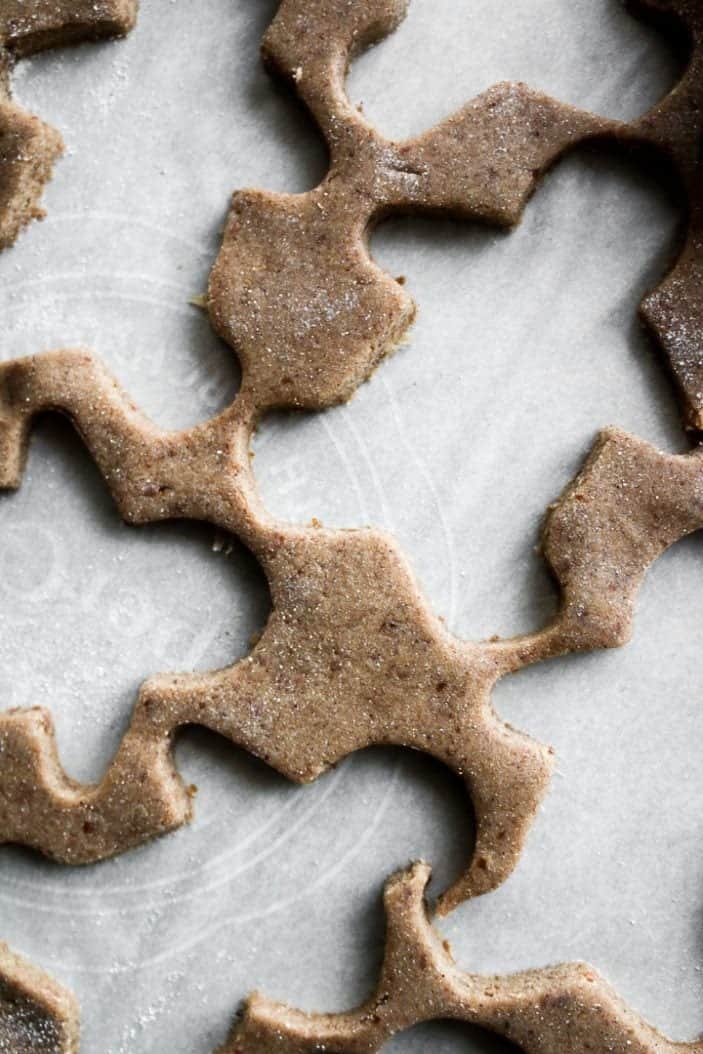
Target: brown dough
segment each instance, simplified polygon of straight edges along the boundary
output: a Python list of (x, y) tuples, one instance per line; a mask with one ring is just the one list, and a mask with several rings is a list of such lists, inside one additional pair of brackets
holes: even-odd
[(387, 921), (386, 949), (380, 981), (374, 994), (359, 1010), (338, 1014), (307, 1014), (253, 995), (245, 1006), (241, 1019), (217, 1054), (315, 1054), (324, 1050), (336, 1054), (376, 1054), (391, 1036), (428, 1020), (453, 1019), (479, 1026), (510, 1040), (524, 1054), (702, 1054), (703, 1043), (673, 1043), (643, 1021), (593, 968), (579, 962), (503, 977), (465, 973), (456, 966), (449, 950), (430, 925), (423, 896), (430, 873), (428, 865), (418, 864), (388, 881), (384, 895)]
[[(565, 107), (520, 85), (498, 85), (432, 131), (406, 144), (388, 144), (348, 105), (341, 83), (351, 52), (391, 31), (405, 10), (398, 0), (285, 0), (263, 46), (268, 62), (294, 83), (327, 138), (331, 169), (320, 189), (296, 197), (249, 192), (235, 196), (224, 245), (212, 276), (209, 305), (214, 324), (243, 357), (244, 392), (220, 417), (181, 434), (162, 433), (142, 417), (96, 360), (84, 352), (59, 353), (0, 366), (0, 486), (18, 486), (33, 416), (49, 408), (69, 415), (98, 463), (125, 520), (137, 524), (178, 517), (200, 518), (238, 535), (258, 557), (269, 579), (275, 610), (249, 658), (214, 674), (157, 677), (145, 684), (119, 752), (99, 786), (83, 786), (68, 778), (59, 764), (50, 716), (39, 708), (0, 715), (0, 840), (29, 844), (60, 860), (76, 863), (101, 859), (179, 825), (190, 817), (190, 797), (174, 767), (171, 750), (177, 728), (194, 722), (216, 730), (299, 782), (310, 781), (346, 754), (374, 743), (393, 743), (433, 753), (464, 779), (476, 809), (477, 841), (470, 868), (439, 902), (440, 912), (500, 884), (514, 868), (552, 766), (549, 751), (499, 721), (489, 705), (492, 685), (508, 672), (566, 651), (619, 645), (628, 638), (637, 588), (649, 564), (671, 543), (703, 525), (700, 453), (673, 458), (617, 431), (604, 433), (579, 477), (548, 515), (543, 548), (563, 591), (560, 612), (543, 631), (514, 640), (476, 644), (455, 640), (430, 612), (393, 541), (379, 532), (306, 529), (274, 522), (259, 502), (249, 463), (250, 436), (261, 413), (274, 406), (324, 406), (348, 397), (413, 321), (413, 302), (368, 258), (368, 226), (390, 211), (444, 211), (505, 225), (516, 223), (539, 175), (575, 142), (594, 136), (656, 146), (676, 163), (692, 203), (690, 241), (675, 273), (644, 307), (669, 355), (689, 405), (695, 412), (700, 324), (699, 153), (700, 5), (681, 2), (676, 9), (696, 34), (694, 62), (676, 91), (643, 120), (626, 127)], [(377, 995), (356, 1014), (313, 1017), (254, 999), (223, 1052), (376, 1051), (392, 1033), (433, 1017), (456, 1017), (502, 1033), (531, 1054), (586, 1050), (601, 1054), (646, 1054), (703, 1049), (670, 1043), (638, 1019), (588, 966), (564, 966), (503, 979), (460, 974), (429, 925), (421, 898), (429, 871), (421, 866), (388, 884), (389, 931), (386, 963)], [(0, 245), (9, 243), (30, 216), (60, 145), (55, 133), (17, 111), (5, 91), (0, 117), (10, 131), (0, 186)], [(127, 31), (133, 4), (60, 4), (47, 0), (31, 22), (0, 22), (6, 45), (18, 55), (81, 36)], [(78, 1018), (69, 996), (1, 950), (0, 1015), (15, 991), (54, 1045), (26, 1050), (75, 1051)], [(641, 5), (669, 12), (673, 4)]]
[(79, 1054), (79, 1011), (73, 996), (41, 971), (20, 958), (5, 945), (0, 943), (0, 1054)]
[[(703, 1054), (703, 1043), (673, 1043), (633, 1012), (594, 968), (582, 963), (567, 964), (503, 977), (472, 974), (459, 970), (447, 945), (431, 927), (423, 896), (431, 873), (428, 865), (417, 864), (388, 881), (384, 897), (387, 921), (386, 947), (381, 976), (375, 992), (358, 1010), (339, 1014), (307, 1014), (267, 1000), (258, 994), (249, 998), (227, 1041), (219, 1049), (217, 1054), (317, 1054), (322, 1051), (338, 1054), (376, 1054), (392, 1036), (426, 1020), (453, 1019), (486, 1029), (508, 1039), (526, 1054)], [(0, 944), (0, 1054), (79, 1054), (79, 1013), (73, 995)]]
[(35, 846), (54, 858), (76, 864), (101, 859), (182, 824), (191, 816), (191, 798), (174, 768), (171, 752), (174, 731), (192, 722), (216, 730), (298, 782), (309, 782), (349, 753), (372, 744), (395, 743), (427, 751), (440, 758), (465, 780), (474, 804), (479, 831), (472, 865), (444, 902), (447, 910), (459, 900), (499, 884), (513, 868), (551, 772), (551, 752), (499, 721), (488, 704), (490, 686), (498, 673), (492, 648), (456, 641), (429, 611), (393, 539), (373, 530), (336, 531), (292, 526), (272, 521), (260, 504), (250, 467), (249, 444), (255, 418), (253, 403), (243, 394), (219, 417), (182, 434), (162, 433), (144, 419), (95, 360), (83, 352), (64, 352), (0, 365), (0, 485), (17, 486), (33, 415), (57, 407), (72, 418), (96, 460), (126, 521), (137, 524), (184, 517), (207, 521), (238, 536), (260, 560), (270, 584), (274, 612), (249, 658), (213, 674), (158, 677), (143, 686), (129, 731), (102, 783), (93, 788), (68, 780), (58, 762), (50, 716), (39, 708), (0, 715), (0, 840)]
[(34, 116), (28, 114), (12, 101), (9, 84), (11, 67), (14, 59), (56, 46), (124, 34), (133, 27), (139, 0), (1, 0), (0, 5), (0, 250), (10, 246), (16, 239), (21, 229), (33, 219), (43, 216), (39, 203), (45, 184), (51, 177), (53, 164), (63, 151), (63, 142), (58, 132)]
[(703, 524), (702, 455), (675, 456), (657, 453), (647, 444), (616, 431), (604, 433), (579, 477), (547, 517), (543, 550), (562, 588), (562, 602), (555, 621), (539, 632), (509, 641), (473, 643), (456, 640), (430, 611), (393, 539), (376, 530), (331, 530), (288, 525), (271, 519), (261, 505), (250, 466), (249, 445), (258, 410), (246, 391), (219, 417), (180, 434), (161, 432), (140, 414), (98, 361), (86, 352), (64, 351), (0, 365), (0, 486), (18, 486), (33, 416), (55, 408), (70, 416), (101, 469), (124, 519), (135, 525), (180, 517), (203, 520), (238, 536), (259, 559), (270, 585), (274, 608), (261, 638), (247, 658), (226, 669), (207, 674), (156, 677), (143, 685), (128, 733), (101, 784), (87, 787), (67, 778), (59, 763), (50, 716), (39, 707), (0, 715), (0, 840), (34, 846), (58, 860), (79, 864), (110, 856), (184, 823), (191, 815), (191, 799), (172, 762), (172, 741), (178, 727), (197, 723), (219, 732), (299, 783), (311, 781), (346, 755), (373, 744), (395, 744), (424, 751), (442, 760), (465, 781), (476, 813), (477, 841), (469, 869), (440, 900), (440, 912), (499, 885), (513, 870), (551, 771), (551, 752), (499, 720), (490, 704), (491, 689), (499, 677), (535, 662), (570, 651), (620, 645), (628, 639), (636, 592), (646, 568), (666, 547)]
[(657, 337), (668, 359), (682, 399), (685, 425), (692, 430), (703, 430), (703, 4), (698, 0), (634, 0), (633, 7), (644, 15), (662, 24), (664, 28), (673, 27), (685, 41), (682, 46), (687, 58), (685, 73), (677, 86), (662, 102), (633, 126), (633, 137), (654, 146), (661, 155), (671, 163), (680, 180), (687, 205), (687, 233), (683, 250), (674, 268), (659, 287), (645, 298), (642, 305), (643, 316)]
[(392, 31), (405, 14), (407, 0), (285, 0), (263, 40), (263, 55), (270, 68), (292, 84), (317, 121), (330, 151), (330, 170), (319, 187), (299, 196), (247, 190), (234, 194), (222, 248), (209, 280), (209, 311), (215, 329), (232, 345), (241, 360), (247, 382), (260, 404), (319, 408), (348, 399), (384, 356), (398, 344), (415, 316), (415, 305), (401, 286), (374, 263), (368, 252), (368, 232), (377, 220), (393, 212), (447, 212), (508, 227), (517, 222), (539, 176), (576, 138), (605, 132), (607, 125), (598, 118), (574, 110), (520, 84), (503, 84), (489, 90), (442, 124), (418, 138), (399, 144), (384, 139), (349, 102), (344, 92), (344, 77), (351, 55)]
[(309, 193), (295, 195), (249, 190), (234, 194), (221, 250), (209, 280), (209, 310), (214, 327), (239, 355), (249, 387), (259, 404), (319, 408), (348, 399), (384, 356), (398, 345), (414, 318), (415, 306), (403, 288), (372, 261), (368, 247), (369, 232), (378, 221), (391, 213), (445, 213), (508, 227), (517, 223), (540, 177), (559, 157), (587, 139), (609, 140), (641, 154), (643, 146), (665, 157), (679, 173), (689, 205), (689, 238), (677, 268), (661, 287), (644, 301), (643, 311), (666, 352), (683, 397), (687, 424), (703, 429), (703, 181), (700, 144), (703, 136), (703, 10), (698, 0), (642, 0), (633, 6), (642, 15), (685, 24), (692, 58), (684, 78), (660, 105), (631, 125), (601, 118), (559, 103), (521, 84), (503, 83), (488, 90), (435, 128), (405, 143), (385, 140), (348, 101), (343, 85), (352, 55), (391, 32), (403, 18), (408, 0), (284, 0), (263, 41), (263, 57), (271, 70), (290, 84), (312, 114), (329, 148), (330, 168), (323, 182)]

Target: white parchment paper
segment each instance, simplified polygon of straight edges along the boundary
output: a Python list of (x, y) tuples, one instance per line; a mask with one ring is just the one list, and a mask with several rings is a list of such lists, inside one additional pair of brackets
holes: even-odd
[[(406, 275), (421, 312), (409, 345), (381, 368), (349, 406), (321, 415), (271, 418), (256, 439), (256, 470), (268, 505), (280, 517), (338, 525), (379, 524), (397, 533), (427, 595), (455, 632), (472, 637), (521, 631), (547, 619), (555, 600), (535, 547), (541, 513), (577, 469), (598, 428), (617, 423), (671, 450), (684, 446), (666, 370), (635, 318), (637, 301), (669, 261), (681, 216), (660, 185), (622, 160), (579, 153), (549, 176), (512, 235), (439, 221), (392, 221), (375, 234), (372, 249), (389, 271)], [(22, 849), (0, 849), (0, 936), (76, 990), (83, 1007), (83, 1054), (207, 1054), (224, 1037), (239, 1000), (253, 987), (310, 1009), (343, 1009), (365, 997), (375, 977), (382, 946), (381, 883), (392, 870), (421, 855), (433, 861), (438, 889), (466, 863), (471, 839), (470, 809), (459, 787), (438, 765), (407, 753), (376, 750), (353, 757), (313, 786), (301, 790), (213, 736), (189, 732), (177, 747), (181, 769), (200, 789), (194, 826), (112, 862), (80, 871), (57, 867)], [(98, 350), (139, 404), (163, 426), (190, 425), (226, 405), (239, 383), (236, 362), (189, 300), (204, 290), (231, 191), (248, 186), (302, 191), (322, 177), (325, 154), (303, 112), (268, 80), (258, 61), (258, 39), (276, 9), (275, 0), (143, 0), (138, 28), (127, 41), (53, 53), (20, 64), (14, 86), (22, 103), (62, 129), (69, 149), (45, 198), (50, 216), (0, 257), (1, 358), (80, 343)], [(682, 1040), (703, 1031), (701, 890), (703, 886), (700, 670), (703, 600), (700, 542), (693, 538), (659, 561), (643, 590), (634, 642), (622, 651), (553, 662), (504, 681), (494, 699), (502, 716), (558, 749), (558, 772), (520, 867), (500, 891), (459, 908), (442, 926), (460, 962), (470, 969), (504, 971), (573, 958), (588, 958), (654, 1023)], [(244, 551), (213, 552), (211, 530), (172, 525), (136, 530), (122, 526), (97, 472), (68, 426), (49, 421), (36, 433), (23, 490), (0, 499), (0, 689), (2, 706), (42, 703), (54, 712), (66, 769), (81, 779), (98, 778), (120, 739), (140, 680), (159, 670), (215, 667), (242, 655), (269, 610), (264, 577)], [(388, 135), (419, 132), (498, 79), (516, 78), (604, 114), (633, 117), (662, 96), (678, 69), (664, 41), (629, 17), (618, 0), (413, 0), (407, 23), (353, 67), (349, 91)], [(432, 1025), (393, 1041), (393, 1052), (505, 1051), (505, 1046), (460, 1028)]]

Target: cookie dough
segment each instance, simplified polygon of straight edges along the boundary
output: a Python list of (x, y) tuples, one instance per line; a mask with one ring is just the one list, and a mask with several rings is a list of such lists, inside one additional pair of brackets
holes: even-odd
[(502, 84), (490, 89), (449, 119), (418, 138), (399, 143), (386, 140), (346, 98), (343, 79), (352, 55), (391, 32), (404, 15), (406, 0), (285, 0), (262, 42), (267, 67), (290, 84), (311, 112), (329, 148), (330, 168), (323, 182), (310, 193), (291, 195), (252, 190), (234, 194), (220, 253), (210, 277), (208, 304), (213, 326), (239, 355), (248, 384), (260, 400), (270, 403), (283, 397), (283, 405), (318, 409), (348, 399), (384, 356), (397, 347), (414, 318), (416, 306), (402, 286), (373, 262), (368, 249), (369, 230), (383, 217), (396, 212), (447, 213), (504, 227), (516, 224), (542, 173), (567, 149), (582, 138), (605, 133), (608, 123), (554, 101), (522, 84)]
[(5, 944), (0, 944), (0, 1054), (78, 1054), (79, 1032), (79, 1011), (74, 997), (44, 973), (15, 954)]
[(117, 853), (188, 821), (192, 799), (174, 767), (171, 747), (178, 727), (197, 723), (220, 733), (297, 782), (308, 783), (348, 754), (374, 744), (393, 744), (421, 750), (439, 758), (463, 779), (473, 803), (478, 832), (470, 866), (439, 902), (440, 912), (499, 885), (513, 870), (551, 773), (551, 752), (498, 719), (490, 704), (491, 688), (500, 677), (536, 662), (571, 651), (616, 646), (629, 639), (635, 595), (647, 567), (669, 544), (703, 525), (703, 454), (666, 455), (619, 431), (604, 432), (580, 475), (546, 518), (543, 551), (562, 589), (561, 607), (553, 622), (537, 633), (506, 641), (466, 642), (453, 637), (430, 610), (394, 540), (380, 531), (297, 527), (271, 519), (259, 500), (248, 451), (259, 410), (245, 389), (222, 415), (183, 433), (162, 432), (144, 418), (96, 358), (84, 351), (63, 351), (0, 365), (0, 486), (18, 486), (34, 416), (52, 408), (70, 417), (95, 459), (126, 522), (138, 524), (176, 518), (203, 520), (238, 536), (261, 562), (270, 586), (274, 608), (262, 636), (247, 658), (224, 670), (206, 674), (154, 677), (142, 687), (129, 730), (101, 784), (86, 787), (68, 779), (59, 763), (50, 715), (40, 707), (0, 715), (0, 841), (24, 843), (68, 863), (86, 863)]
[(270, 586), (274, 608), (259, 642), (244, 661), (212, 674), (157, 677), (143, 685), (128, 733), (101, 784), (84, 787), (68, 779), (59, 764), (50, 716), (40, 707), (0, 715), (0, 840), (31, 845), (64, 862), (85, 863), (117, 853), (185, 822), (191, 813), (191, 798), (174, 768), (171, 745), (177, 728), (194, 723), (216, 730), (299, 783), (310, 782), (349, 753), (374, 744), (397, 744), (433, 753), (462, 777), (473, 802), (478, 831), (471, 865), (444, 901), (446, 911), (459, 900), (498, 885), (514, 867), (551, 772), (551, 752), (499, 720), (489, 705), (489, 691), (497, 673), (491, 646), (469, 644), (453, 638), (429, 609), (393, 539), (375, 530), (331, 530), (293, 526), (271, 520), (259, 501), (250, 465), (249, 444), (256, 417), (255, 404), (243, 393), (220, 417), (183, 433), (163, 433), (144, 419), (99, 363), (85, 352), (61, 352), (0, 365), (0, 485), (18, 485), (33, 416), (47, 409), (59, 409), (72, 419), (103, 473), (123, 517), (132, 524), (175, 518), (202, 519), (238, 536), (260, 560)]
[(446, 1019), (462, 1021), (506, 1038), (524, 1054), (698, 1054), (701, 1044), (673, 1043), (631, 1010), (594, 968), (579, 962), (508, 976), (484, 976), (460, 971), (448, 947), (431, 926), (422, 897), (431, 872), (426, 864), (418, 864), (388, 881), (385, 891), (387, 930), (384, 963), (376, 991), (358, 1010), (339, 1014), (307, 1014), (255, 995), (249, 999), (228, 1041), (219, 1049), (218, 1054), (316, 1054), (322, 1050), (344, 1054), (377, 1054), (390, 1037), (425, 1021)]
[[(633, 138), (653, 147), (657, 156), (668, 161), (679, 181), (686, 204), (687, 229), (682, 251), (674, 268), (659, 286), (643, 300), (642, 313), (664, 350), (680, 393), (686, 426), (693, 431), (703, 431), (703, 148), (703, 7), (698, 0), (634, 0), (633, 8), (674, 34), (685, 57), (685, 73), (670, 95), (632, 127)], [(644, 164), (652, 163), (653, 157), (644, 153)]]
[(290, 85), (310, 112), (327, 144), (330, 161), (328, 173), (316, 189), (296, 195), (247, 190), (234, 193), (221, 250), (210, 277), (208, 305), (213, 326), (238, 354), (249, 386), (265, 404), (319, 408), (347, 400), (386, 354), (397, 347), (414, 319), (415, 305), (404, 288), (375, 264), (368, 249), (369, 233), (386, 215), (401, 213), (446, 214), (505, 227), (516, 224), (544, 172), (566, 152), (589, 140), (623, 149), (646, 165), (664, 160), (678, 176), (688, 215), (688, 241), (674, 271), (643, 303), (642, 312), (661, 343), (681, 394), (686, 425), (703, 429), (703, 105), (703, 11), (698, 0), (636, 0), (632, 10), (674, 33), (688, 57), (684, 76), (668, 96), (646, 116), (629, 124), (605, 119), (560, 103), (520, 83), (498, 83), (434, 128), (413, 139), (397, 143), (384, 138), (348, 100), (343, 85), (353, 55), (391, 32), (404, 17), (408, 0), (284, 0), (263, 41), (263, 58), (271, 71)]
[(10, 89), (11, 68), (16, 59), (51, 47), (125, 34), (133, 27), (137, 11), (137, 0), (3, 0), (0, 4), (0, 250), (12, 245), (20, 232), (31, 220), (45, 215), (39, 204), (45, 185), (51, 177), (54, 163), (63, 151), (63, 142), (59, 133), (36, 117), (25, 112), (12, 99)]

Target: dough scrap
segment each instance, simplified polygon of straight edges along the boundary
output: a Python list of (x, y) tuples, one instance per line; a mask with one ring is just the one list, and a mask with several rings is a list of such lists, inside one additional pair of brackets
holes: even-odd
[(249, 386), (260, 405), (320, 408), (348, 400), (384, 356), (397, 347), (415, 317), (415, 305), (405, 289), (371, 259), (368, 244), (369, 230), (390, 213), (443, 213), (505, 227), (516, 225), (541, 176), (565, 153), (587, 140), (611, 141), (631, 151), (654, 150), (678, 170), (689, 205), (689, 241), (673, 273), (643, 302), (643, 313), (665, 351), (682, 395), (687, 425), (703, 429), (703, 152), (703, 12), (699, 0), (640, 0), (632, 5), (638, 14), (687, 26), (692, 56), (684, 77), (664, 101), (631, 125), (607, 119), (558, 102), (520, 83), (500, 82), (425, 134), (399, 143), (384, 138), (349, 101), (343, 83), (352, 56), (393, 31), (407, 12), (407, 0), (283, 0), (261, 47), (266, 65), (292, 87), (318, 125), (329, 151), (329, 170), (320, 185), (303, 195), (247, 190), (234, 193), (220, 252), (209, 279), (208, 307), (213, 326), (238, 354)]
[(245, 389), (221, 415), (182, 433), (163, 432), (142, 416), (100, 362), (86, 351), (61, 351), (0, 364), (0, 487), (19, 487), (33, 417), (47, 410), (60, 410), (72, 420), (103, 474), (124, 520), (135, 525), (184, 518), (205, 521), (238, 537), (258, 559), (269, 582), (274, 607), (262, 635), (247, 658), (212, 673), (157, 676), (143, 684), (129, 729), (102, 782), (92, 787), (68, 778), (60, 765), (50, 715), (40, 707), (0, 714), (0, 841), (27, 844), (58, 860), (78, 865), (108, 857), (181, 825), (191, 817), (191, 797), (174, 767), (171, 745), (177, 728), (199, 723), (232, 740), (296, 782), (309, 783), (348, 754), (374, 744), (392, 744), (422, 750), (439, 759), (463, 779), (473, 803), (478, 834), (469, 867), (438, 902), (441, 913), (500, 884), (512, 872), (551, 774), (551, 751), (498, 719), (490, 704), (491, 688), (500, 677), (536, 662), (572, 651), (617, 646), (629, 639), (635, 595), (647, 567), (667, 546), (703, 525), (703, 452), (677, 456), (658, 453), (646, 443), (613, 429), (602, 434), (580, 475), (550, 512), (544, 528), (544, 554), (561, 588), (561, 604), (554, 621), (538, 632), (510, 640), (475, 643), (456, 639), (430, 610), (394, 540), (382, 531), (305, 528), (273, 520), (261, 505), (250, 463), (250, 440), (259, 416), (255, 401)]
[(703, 1043), (673, 1043), (633, 1012), (594, 968), (579, 962), (507, 976), (485, 976), (460, 971), (448, 948), (430, 924), (423, 895), (430, 876), (430, 866), (420, 863), (388, 880), (384, 896), (387, 924), (385, 957), (377, 990), (358, 1010), (339, 1014), (307, 1014), (273, 1002), (255, 993), (248, 1001), (227, 1042), (219, 1048), (218, 1054), (317, 1054), (322, 1050), (342, 1054), (376, 1054), (392, 1036), (422, 1022), (443, 1019), (459, 1020), (485, 1029), (511, 1041), (525, 1054), (701, 1054)]
[(634, 9), (685, 37), (686, 67), (682, 79), (664, 100), (632, 126), (632, 134), (635, 140), (652, 146), (671, 164), (678, 175), (687, 204), (687, 232), (683, 249), (673, 269), (663, 282), (644, 299), (640, 311), (665, 352), (681, 397), (686, 427), (693, 431), (703, 431), (703, 5), (697, 0), (633, 0)]
[[(268, 1000), (257, 993), (248, 998), (228, 1038), (215, 1054), (319, 1054), (320, 1050), (344, 1054), (377, 1054), (392, 1036), (427, 1021), (445, 1019), (465, 1022), (506, 1038), (525, 1054), (665, 1054), (701, 1054), (703, 1043), (673, 1043), (632, 1011), (596, 969), (584, 963), (571, 963), (504, 976), (487, 976), (464, 972), (455, 964), (449, 947), (431, 926), (424, 896), (431, 872), (429, 864), (417, 863), (387, 881), (384, 898), (387, 923), (385, 956), (375, 993), (357, 1010), (336, 1014), (308, 1014)], [(79, 1054), (79, 1010), (71, 993), (0, 944), (0, 1054)]]
[(13, 244), (21, 230), (32, 220), (44, 215), (39, 203), (45, 185), (51, 177), (54, 163), (63, 152), (63, 142), (59, 133), (37, 117), (27, 113), (11, 99), (10, 74), (14, 60), (52, 47), (126, 34), (134, 26), (139, 0), (3, 0), (0, 4), (0, 251)]
[(397, 347), (415, 317), (415, 304), (399, 283), (375, 264), (368, 251), (368, 232), (377, 220), (393, 212), (445, 212), (506, 227), (516, 224), (541, 174), (577, 139), (604, 133), (608, 122), (556, 102), (522, 84), (501, 84), (487, 91), (450, 118), (418, 138), (395, 144), (381, 136), (345, 96), (344, 77), (352, 55), (390, 33), (404, 17), (408, 0), (284, 0), (263, 41), (263, 56), (270, 70), (290, 83), (318, 124), (330, 152), (330, 168), (322, 183), (309, 193), (293, 195), (251, 190), (234, 193), (221, 249), (209, 279), (208, 306), (214, 329), (237, 351), (248, 383), (260, 404), (321, 408), (347, 400), (387, 353)]
[(73, 995), (36, 967), (20, 958), (5, 945), (0, 943), (0, 1054), (79, 1054), (79, 1010)]

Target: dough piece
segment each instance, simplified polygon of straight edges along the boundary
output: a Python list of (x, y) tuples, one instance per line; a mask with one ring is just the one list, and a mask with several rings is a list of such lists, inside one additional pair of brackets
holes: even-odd
[(124, 35), (132, 29), (136, 21), (138, 0), (3, 0), (0, 16), (0, 36), (5, 47), (17, 56), (26, 56), (48, 48), (104, 38)]
[(0, 52), (0, 251), (13, 244), (22, 228), (34, 219), (43, 217), (44, 213), (39, 204), (44, 186), (51, 177), (54, 162), (63, 152), (63, 144), (59, 133), (35, 117), (25, 112), (12, 102), (9, 93), (9, 59)]
[(539, 632), (507, 641), (465, 642), (453, 637), (430, 610), (394, 540), (377, 530), (332, 530), (294, 526), (272, 520), (261, 505), (251, 469), (249, 447), (259, 411), (246, 390), (218, 417), (183, 433), (162, 432), (142, 416), (102, 366), (88, 352), (66, 351), (0, 364), (0, 487), (18, 487), (33, 416), (53, 408), (69, 415), (96, 461), (125, 520), (136, 525), (181, 517), (205, 521), (238, 536), (260, 561), (272, 590), (273, 612), (250, 656), (226, 669), (204, 674), (155, 677), (143, 685), (128, 732), (102, 782), (94, 787), (70, 781), (59, 764), (51, 719), (42, 708), (0, 714), (0, 841), (31, 845), (57, 860), (78, 864), (114, 855), (189, 820), (192, 800), (174, 767), (171, 743), (180, 726), (199, 723), (258, 756), (295, 782), (308, 783), (350, 753), (374, 744), (393, 744), (421, 750), (437, 757), (463, 779), (473, 802), (478, 832), (470, 866), (439, 902), (440, 912), (499, 885), (514, 869), (551, 772), (551, 752), (498, 719), (490, 704), (491, 688), (501, 676), (557, 654), (622, 644), (629, 636), (635, 595), (647, 567), (669, 544), (703, 525), (703, 451), (682, 457), (663, 454), (619, 431), (604, 432), (578, 479), (549, 514), (544, 531), (544, 553), (562, 588), (561, 607), (553, 622)]
[(682, 252), (674, 268), (659, 287), (644, 299), (641, 312), (666, 353), (682, 399), (685, 423), (690, 430), (703, 431), (703, 17), (703, 6), (699, 0), (635, 0), (633, 8), (677, 33), (687, 58), (684, 75), (672, 92), (654, 109), (633, 125), (634, 137), (652, 145), (672, 165), (680, 180), (688, 208), (686, 237)]
[(79, 1054), (79, 1010), (72, 994), (60, 986), (40, 970), (21, 959), (4, 944), (0, 944), (0, 1054)]
[(250, 465), (249, 444), (256, 419), (254, 403), (243, 393), (220, 417), (183, 433), (162, 433), (141, 416), (97, 361), (84, 352), (61, 352), (0, 365), (0, 486), (18, 486), (32, 417), (54, 407), (71, 417), (102, 471), (125, 521), (136, 524), (183, 517), (206, 521), (238, 536), (259, 559), (270, 584), (274, 610), (251, 656), (229, 668), (207, 674), (157, 677), (143, 685), (129, 731), (101, 784), (85, 787), (67, 778), (59, 764), (50, 716), (40, 708), (8, 712), (0, 716), (0, 840), (35, 846), (56, 859), (76, 864), (101, 859), (184, 823), (191, 816), (191, 798), (174, 768), (171, 751), (174, 732), (185, 724), (200, 724), (219, 732), (297, 782), (310, 782), (349, 753), (373, 744), (395, 743), (436, 755), (462, 777), (473, 800), (478, 829), (472, 865), (443, 903), (447, 911), (458, 900), (497, 886), (513, 869), (551, 773), (551, 752), (500, 721), (489, 705), (489, 690), (497, 672), (491, 648), (457, 641), (431, 613), (394, 541), (380, 531), (303, 528), (272, 521), (259, 502)]
[(348, 102), (343, 81), (352, 55), (391, 32), (403, 18), (408, 0), (284, 0), (264, 38), (262, 51), (268, 68), (288, 82), (314, 117), (329, 150), (330, 168), (321, 184), (309, 193), (294, 195), (251, 190), (234, 193), (221, 250), (209, 280), (209, 311), (214, 327), (239, 355), (248, 385), (260, 405), (319, 408), (347, 400), (386, 354), (397, 347), (414, 318), (415, 306), (403, 287), (375, 264), (368, 251), (369, 230), (389, 213), (443, 213), (509, 228), (517, 223), (542, 174), (565, 152), (590, 139), (608, 140), (632, 150), (662, 155), (678, 170), (689, 205), (689, 238), (674, 274), (644, 301), (643, 311), (667, 354), (683, 398), (687, 424), (703, 429), (703, 166), (700, 145), (703, 133), (703, 11), (698, 0), (641, 0), (632, 6), (641, 14), (687, 25), (692, 58), (684, 78), (657, 108), (630, 125), (576, 110), (518, 83), (502, 83), (486, 91), (441, 124), (412, 140), (389, 142)]
[(555, 102), (521, 84), (502, 84), (484, 93), (448, 120), (418, 138), (397, 144), (384, 139), (349, 102), (344, 91), (344, 75), (353, 54), (390, 33), (405, 15), (405, 0), (285, 0), (263, 41), (264, 59), (273, 72), (290, 82), (315, 119), (329, 147), (330, 169), (320, 186), (305, 194), (293, 195), (249, 190), (234, 194), (222, 246), (209, 285), (209, 313), (216, 331), (237, 350), (248, 384), (260, 405), (320, 408), (348, 399), (387, 353), (396, 347), (414, 319), (415, 305), (402, 286), (374, 263), (368, 252), (368, 229), (390, 212), (446, 212), (507, 227), (516, 223), (541, 174), (579, 138), (604, 133), (608, 122)]
[(428, 865), (418, 864), (388, 881), (384, 897), (387, 921), (386, 948), (380, 981), (374, 994), (359, 1010), (338, 1014), (307, 1014), (253, 995), (245, 1005), (241, 1019), (217, 1054), (315, 1054), (323, 1050), (339, 1054), (376, 1054), (393, 1035), (426, 1021), (444, 1019), (463, 1021), (505, 1037), (526, 1054), (702, 1054), (703, 1043), (674, 1043), (656, 1031), (628, 1007), (596, 970), (583, 963), (567, 964), (501, 978), (461, 972), (446, 945), (430, 925), (423, 896), (431, 872)]
[(45, 185), (51, 177), (53, 164), (63, 151), (63, 143), (59, 133), (36, 117), (28, 114), (11, 100), (9, 81), (13, 59), (56, 46), (124, 34), (132, 28), (136, 17), (138, 0), (3, 0), (0, 4), (0, 250), (12, 245), (22, 228), (32, 220), (45, 215), (38, 204)]
[[(444, 1019), (460, 1020), (507, 1038), (524, 1054), (691, 1054), (703, 1053), (703, 1043), (672, 1043), (631, 1010), (595, 969), (581, 962), (534, 970), (506, 977), (471, 974), (457, 968), (448, 946), (431, 927), (424, 895), (431, 868), (420, 862), (387, 881), (384, 897), (387, 922), (385, 957), (377, 990), (358, 1010), (339, 1014), (306, 1014), (255, 994), (246, 1003), (230, 1035), (216, 1054), (316, 1054), (323, 1050), (339, 1054), (376, 1054), (392, 1036), (425, 1021)], [(79, 1054), (79, 1011), (73, 995), (0, 944), (0, 1054)]]

